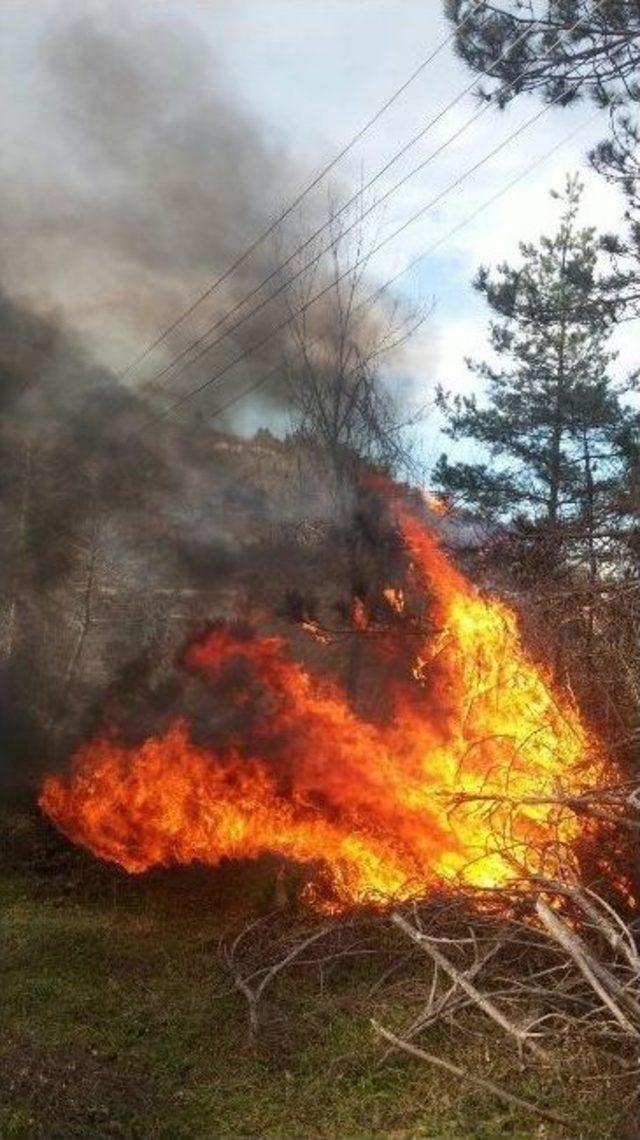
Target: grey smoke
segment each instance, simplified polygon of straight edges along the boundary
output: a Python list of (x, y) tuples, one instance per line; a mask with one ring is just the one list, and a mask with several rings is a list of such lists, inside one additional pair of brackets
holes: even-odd
[[(248, 245), (302, 181), (306, 172), (294, 169), (283, 148), (242, 106), (237, 92), (229, 92), (224, 73), (222, 43), (217, 57), (186, 20), (163, 18), (162, 8), (103, 6), (55, 9), (16, 67), (17, 74), (4, 80), (19, 105), (6, 112), (20, 123), (4, 142), (1, 185), (4, 206), (0, 231), (3, 284), (47, 313), (57, 309), (107, 364), (119, 368), (179, 312)], [(266, 242), (234, 278), (166, 346), (167, 352), (181, 349), (186, 335), (193, 336), (274, 267), (274, 248)], [(275, 324), (280, 310), (275, 304), (207, 359), (191, 376), (212, 371)], [(164, 360), (159, 352), (147, 364), (146, 375)], [(233, 388), (234, 378), (226, 379), (225, 395)]]
[[(258, 447), (246, 462), (206, 429), (208, 411), (242, 390), (284, 353), (286, 334), (225, 378), (224, 385), (158, 431), (136, 432), (164, 403), (142, 391), (139, 382), (164, 360), (160, 352), (124, 384), (117, 372), (261, 231), (307, 178), (229, 90), (221, 61), (185, 21), (163, 15), (164, 6), (54, 5), (44, 1), (40, 13), (25, 16), (23, 33), (6, 40), (0, 85), (11, 106), (6, 108), (2, 146), (0, 240), (0, 517), (3, 537), (0, 618), (0, 776), (24, 785), (46, 764), (59, 762), (87, 729), (87, 717), (124, 668), (154, 646), (153, 660), (169, 658), (176, 650), (176, 633), (217, 611), (221, 583), (241, 594), (241, 582), (269, 578), (254, 549), (260, 526), (312, 511), (309, 489), (301, 498), (286, 473), (278, 476), (286, 491), (275, 507), (264, 490)], [(290, 246), (266, 243), (163, 349), (170, 356), (271, 271)], [(216, 370), (278, 323), (285, 311), (282, 301), (265, 309), (177, 384), (178, 392)], [(313, 333), (330, 349), (334, 331), (330, 304), (324, 304), (312, 322)], [(271, 415), (287, 409), (286, 389), (276, 384), (263, 392)], [(318, 206), (311, 205), (306, 217), (295, 217), (288, 242), (318, 223)], [(315, 276), (315, 290), (324, 282), (324, 264)], [(362, 321), (365, 337), (377, 318)]]

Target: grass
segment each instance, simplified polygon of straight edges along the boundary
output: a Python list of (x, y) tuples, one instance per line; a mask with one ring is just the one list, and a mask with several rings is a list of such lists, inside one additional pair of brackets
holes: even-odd
[(566, 1112), (575, 1122), (566, 1133), (407, 1057), (384, 1058), (368, 1024), (372, 1015), (390, 1026), (403, 1026), (415, 1012), (417, 966), (371, 998), (371, 986), (383, 970), (377, 957), (343, 962), (325, 974), (284, 973), (265, 1002), (260, 1042), (254, 1052), (247, 1047), (246, 1007), (221, 966), (217, 945), (222, 931), (264, 904), (264, 874), (208, 871), (129, 878), (70, 848), (34, 816), (12, 816), (2, 826), (4, 862), (0, 877), (2, 944), (0, 1068), (0, 1137), (65, 1138), (351, 1137), (430, 1138), (434, 1140), (582, 1136), (591, 1140), (628, 1134), (628, 1090), (604, 1077), (604, 1060), (568, 1051), (548, 1073), (520, 1069), (512, 1048), (480, 1022), (452, 1040), (429, 1039), (433, 1052), (445, 1047), (459, 1065), (502, 1081), (514, 1092)]

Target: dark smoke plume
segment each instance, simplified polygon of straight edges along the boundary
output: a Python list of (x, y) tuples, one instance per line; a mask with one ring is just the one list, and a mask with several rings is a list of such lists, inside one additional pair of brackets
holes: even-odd
[[(296, 240), (323, 219), (313, 202), (278, 243), (265, 243), (194, 317), (124, 381), (118, 378), (121, 369), (257, 236), (307, 178), (227, 89), (222, 63), (193, 27), (163, 13), (163, 7), (106, 5), (42, 7), (16, 38), (1, 83), (11, 101), (0, 182), (4, 206), (0, 223), (0, 518), (3, 537), (0, 619), (0, 783), (29, 787), (45, 766), (58, 763), (93, 725), (97, 709), (138, 685), (151, 716), (177, 699), (161, 668), (200, 621), (251, 604), (251, 590), (281, 576), (295, 561), (288, 538), (271, 541), (272, 565), (262, 552), (271, 529), (331, 517), (332, 503), (320, 480), (304, 474), (299, 456), (288, 444), (257, 440), (249, 450), (214, 431), (234, 424), (233, 415), (210, 425), (208, 414), (285, 357), (287, 379), (261, 390), (262, 412), (287, 412), (296, 365), (291, 363), (292, 336), (284, 334), (223, 379), (225, 384), (155, 430), (139, 432), (171, 399), (262, 338), (305, 293), (303, 289), (273, 303), (162, 393), (143, 381), (274, 269)], [(310, 322), (323, 383), (358, 361), (370, 396), (375, 389), (367, 345), (378, 316), (362, 318), (355, 330), (337, 324), (331, 297)], [(319, 264), (309, 288), (319, 290), (332, 270), (331, 254)], [(313, 561), (302, 544), (296, 554), (303, 569)], [(331, 440), (335, 461), (345, 443)]]
[[(294, 169), (280, 144), (263, 130), (230, 92), (225, 81), (222, 43), (217, 57), (189, 21), (163, 18), (162, 12), (107, 4), (98, 7), (61, 9), (44, 21), (38, 41), (28, 45), (28, 67), (18, 60), (15, 83), (20, 92), (24, 121), (4, 149), (1, 184), (4, 204), (0, 241), (4, 286), (44, 311), (55, 309), (80, 331), (105, 364), (121, 368), (234, 260), (304, 179), (304, 172)], [(135, 375), (148, 376), (275, 267), (274, 247), (266, 243), (181, 331), (174, 334)], [(282, 309), (275, 303), (190, 372), (189, 381), (211, 372), (278, 322)], [(248, 366), (225, 379), (225, 399), (236, 384), (246, 384)], [(277, 341), (256, 365), (277, 357)]]
[[(178, 596), (209, 587), (234, 571), (236, 548), (211, 509), (211, 474), (221, 466), (206, 442), (195, 445), (183, 428), (139, 435), (137, 431), (164, 403), (156, 394), (139, 395), (142, 369), (124, 386), (113, 375), (261, 230), (293, 176), (284, 154), (227, 92), (222, 66), (188, 23), (165, 20), (161, 14), (106, 5), (46, 8), (14, 38), (15, 57), (3, 75), (7, 126), (0, 183), (4, 206), (0, 228), (0, 404), (0, 517), (3, 535), (0, 688), (1, 770), (10, 783), (22, 782), (64, 752), (91, 707), (126, 661), (139, 658), (150, 641), (167, 635), (166, 612)], [(201, 315), (147, 362), (147, 375), (235, 298), (252, 287), (273, 265), (273, 250), (265, 247)], [(205, 361), (211, 371), (262, 333), (257, 320), (236, 340)], [(264, 364), (260, 360), (226, 379), (225, 398)], [(201, 378), (197, 370), (181, 382)], [(270, 310), (261, 323), (275, 321)]]

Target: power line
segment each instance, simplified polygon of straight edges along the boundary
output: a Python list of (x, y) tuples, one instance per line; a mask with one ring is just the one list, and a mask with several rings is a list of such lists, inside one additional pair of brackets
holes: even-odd
[[(207, 339), (209, 335), (225, 323), (230, 317), (288, 265), (325, 230), (336, 222), (340, 215), (381, 176), (382, 172), (334, 214), (283, 262), (276, 267), (263, 281), (211, 326), (196, 340), (176, 356), (171, 362), (142, 385), (143, 390), (148, 385), (163, 388), (158, 383), (166, 374), (172, 372), (176, 365)], [(227, 327), (212, 341), (206, 344), (169, 378), (173, 381), (254, 316), (287, 289), (306, 272), (317, 264), (331, 247), (331, 241), (325, 246), (267, 297), (231, 325)], [(489, 107), (485, 104), (423, 161), (406, 174), (361, 214), (344, 230), (340, 232), (340, 237), (344, 238), (369, 215), (397, 192), (408, 181), (423, 169), (467, 130)], [(383, 170), (386, 170), (405, 153), (403, 149)]]
[[(191, 357), (170, 377), (172, 382), (281, 294), (305, 273), (319, 263), (331, 247), (331, 241), (270, 294), (231, 325), (225, 328), (211, 341), (205, 343), (210, 335), (226, 323), (229, 318), (258, 293), (326, 230), (335, 224), (338, 218), (359, 199), (439, 122), (469, 92), (476, 82), (475, 78), (386, 162), (380, 170), (331, 217), (318, 228), (282, 262), (277, 265), (261, 282), (211, 325), (194, 341), (183, 349), (174, 359), (142, 385), (143, 391), (146, 386), (166, 387), (158, 382), (186, 357)], [(340, 235), (342, 239), (416, 175), (422, 171), (491, 108), (487, 101), (434, 151), (409, 171), (353, 221)], [(529, 34), (528, 29), (502, 53), (510, 52)], [(580, 18), (567, 30), (571, 32), (580, 22)], [(542, 57), (548, 55), (555, 45), (551, 44)], [(199, 345), (203, 345), (200, 351), (191, 355)]]
[[(307, 196), (357, 144), (446, 47), (455, 39), (459, 29), (453, 29), (414, 70), (375, 113), (298, 194), (293, 200), (239, 256), (172, 322), (161, 331), (152, 342), (147, 345), (140, 354), (131, 361), (119, 375), (120, 380), (125, 378), (144, 360), (210, 296), (226, 281), (302, 202)], [(486, 0), (477, 0), (475, 6), (471, 9), (462, 26), (483, 7)]]
[(498, 191), (487, 199), (475, 210), (410, 262), (401, 270), (363, 300), (357, 308), (364, 307), (373, 303), (403, 276), (417, 266), (420, 262), (470, 223), (483, 212), (501, 198), (545, 161), (589, 126), (599, 117), (608, 113), (606, 109), (599, 108), (596, 112), (560, 140), (511, 179)]
[[(354, 312), (374, 302), (404, 275), (412, 270), (425, 258), (465, 227), (527, 177), (536, 169), (588, 127), (601, 115), (607, 112), (600, 109), (592, 115), (532, 162), (510, 180), (498, 191), (483, 201), (483, 203), (428, 247), (385, 283), (359, 303)], [(276, 365), (258, 379), (214, 410), (207, 418), (208, 422), (220, 416), (227, 410), (275, 377), (281, 372), (281, 365)], [(412, 332), (423, 322), (413, 327)]]
[[(555, 98), (547, 103), (484, 156), (459, 176), (442, 191), (412, 215), (400, 226), (368, 252), (357, 260), (301, 306), (290, 316), (276, 326), (267, 334), (235, 357), (208, 379), (184, 394), (166, 408), (159, 412), (133, 434), (140, 434), (215, 383), (238, 363), (260, 348), (307, 310), (316, 302), (336, 287), (345, 277), (371, 258), (463, 182), (549, 111), (562, 95), (558, 94)], [(575, 87), (576, 91), (583, 80), (579, 80)]]
[[(218, 407), (207, 419), (209, 421), (219, 416), (226, 410), (282, 372), (282, 367), (279, 363), (250, 385)], [(428, 318), (429, 313), (414, 322), (410, 329), (399, 336), (378, 353), (373, 355), (382, 355), (392, 351), (411, 337)], [(368, 364), (372, 358), (365, 358), (364, 364)], [(362, 360), (359, 367), (363, 365)]]
[[(469, 83), (415, 134), (354, 194), (326, 221), (320, 226), (282, 262), (277, 265), (265, 278), (180, 352), (167, 364), (142, 384), (142, 391), (148, 386), (165, 387), (158, 383), (221, 326), (270, 282), (356, 202), (443, 119), (476, 85), (475, 76)], [(486, 102), (433, 152), (408, 172), (375, 202), (342, 233), (343, 237), (394, 194), (412, 178), (423, 170), (490, 109), (491, 104)], [(259, 311), (310, 268), (317, 264), (330, 247), (330, 243), (296, 272), (292, 277), (246, 314), (188, 360), (170, 379), (175, 379)], [(495, 62), (496, 64), (529, 35), (528, 29), (504, 50)], [(581, 20), (577, 20), (568, 30), (573, 30)], [(555, 45), (551, 45), (543, 55), (548, 55)]]

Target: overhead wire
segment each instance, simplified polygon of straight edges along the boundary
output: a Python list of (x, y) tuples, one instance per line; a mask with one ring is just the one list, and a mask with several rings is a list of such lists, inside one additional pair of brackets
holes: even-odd
[[(240, 362), (255, 352), (332, 290), (350, 273), (366, 262), (413, 224), (474, 173), (494, 157), (549, 111), (561, 96), (559, 94), (521, 124), (490, 151), (472, 165), (427, 203), (416, 211), (389, 235), (334, 278), (295, 311), (252, 345), (245, 349), (206, 380), (180, 396), (166, 408), (159, 411), (133, 434), (138, 435), (163, 419), (218, 381)], [(576, 89), (583, 82), (579, 79)]]
[[(331, 160), (322, 167), (294, 198), (219, 276), (209, 285), (168, 325), (118, 374), (122, 380), (129, 375), (173, 332), (190, 316), (256, 251), (297, 208), (302, 202), (364, 137), (392, 106), (456, 37), (460, 29), (454, 28), (414, 70), (409, 76), (347, 142)], [(485, 5), (486, 0), (477, 0), (465, 18), (463, 24)]]
[[(419, 263), (463, 229), (531, 174), (540, 166), (592, 124), (599, 117), (606, 112), (599, 108), (597, 111), (525, 167), (505, 184), (495, 193), (483, 201), (479, 206), (407, 264), (355, 307), (354, 312), (373, 303), (403, 276), (416, 268)], [(283, 367), (279, 364), (265, 372), (262, 376), (219, 406), (206, 417), (206, 422), (212, 422), (237, 403), (263, 386), (281, 373)], [(412, 333), (425, 322), (420, 321), (412, 328)], [(395, 343), (389, 348), (396, 347)]]
[[(262, 280), (211, 324), (204, 332), (182, 350), (170, 361), (141, 384), (142, 391), (148, 386), (158, 386), (163, 377), (171, 373), (177, 364), (188, 356), (240, 309), (257, 295), (323, 233), (334, 225), (340, 217), (358, 201), (411, 150), (452, 110), (472, 91), (477, 82), (475, 77), (417, 132), (392, 154), (391, 158), (330, 217), (318, 227)], [(487, 101), (435, 150), (408, 172), (371, 205), (341, 236), (349, 232), (367, 216), (384, 203), (412, 178), (422, 171), (490, 109), (491, 104)], [(200, 359), (209, 351), (259, 311), (310, 268), (315, 265), (331, 246), (331, 242), (274, 292), (232, 326), (223, 330), (219, 337), (186, 362), (186, 368)], [(504, 49), (496, 63), (516, 47), (520, 39), (525, 39), (529, 32), (523, 32), (518, 40)], [(172, 375), (172, 381), (184, 372), (183, 368)]]
[[(392, 156), (382, 168), (331, 217), (319, 227), (263, 280), (211, 325), (194, 341), (183, 349), (177, 356), (142, 385), (142, 391), (149, 385), (164, 388), (167, 384), (160, 384), (162, 378), (172, 372), (171, 383), (175, 380), (279, 296), (310, 269), (317, 265), (332, 246), (332, 240), (265, 298), (231, 325), (226, 327), (211, 341), (204, 343), (208, 337), (227, 322), (229, 318), (253, 298), (321, 234), (336, 223), (339, 217), (359, 199), (447, 113), (466, 95), (476, 82), (475, 78), (433, 118)], [(392, 197), (412, 178), (424, 169), (489, 110), (491, 103), (485, 103), (434, 151), (409, 171), (382, 195), (367, 207), (340, 235), (341, 241), (366, 218)], [(582, 20), (580, 16), (567, 31), (572, 32)], [(176, 372), (172, 371), (186, 357), (190, 357)], [(511, 52), (517, 45), (517, 40), (507, 48)], [(555, 48), (552, 44), (547, 47), (546, 55)], [(204, 346), (195, 355), (191, 355), (200, 345)], [(525, 38), (528, 34), (527, 30), (518, 38)]]

